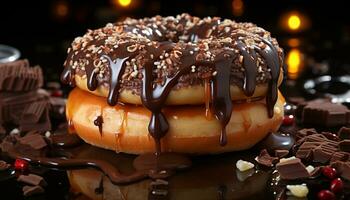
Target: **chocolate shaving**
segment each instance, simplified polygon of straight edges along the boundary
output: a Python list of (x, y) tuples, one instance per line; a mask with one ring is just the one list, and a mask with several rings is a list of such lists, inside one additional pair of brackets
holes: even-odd
[(23, 189), (23, 195), (27, 197), (30, 196), (37, 194), (40, 194), (45, 192), (45, 191), (42, 187), (37, 185), (38, 186), (24, 186)]
[(25, 183), (30, 185), (37, 186), (45, 187), (47, 184), (45, 180), (44, 181), (43, 177), (33, 174), (29, 174), (27, 175), (20, 175), (17, 180), (17, 181)]
[(271, 167), (278, 162), (278, 158), (277, 157), (273, 157), (269, 155), (268, 151), (266, 149), (262, 149), (264, 150), (261, 150), (260, 155), (256, 157), (256, 161), (260, 164), (268, 167)]
[(304, 178), (308, 178), (310, 175), (306, 169), (306, 168), (299, 158), (294, 158), (296, 159), (288, 160), (289, 161), (280, 162), (276, 164), (276, 168), (279, 173), (281, 177), (281, 179), (290, 180), (292, 180)]
[(27, 135), (19, 139), (19, 142), (22, 144), (28, 145), (32, 147), (33, 149), (38, 150), (43, 148), (47, 146), (47, 144), (45, 140), (42, 135), (38, 134), (32, 134), (28, 135), (27, 133)]

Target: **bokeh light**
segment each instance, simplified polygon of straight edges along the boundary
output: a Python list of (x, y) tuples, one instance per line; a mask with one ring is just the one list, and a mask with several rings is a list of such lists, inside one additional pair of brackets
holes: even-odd
[(117, 0), (119, 5), (123, 7), (127, 7), (131, 5), (130, 4), (132, 3), (132, 0)]
[(299, 75), (303, 66), (303, 55), (299, 49), (294, 48), (289, 51), (287, 55), (288, 76), (291, 79), (296, 79)]
[(232, 12), (234, 16), (241, 16), (243, 14), (244, 10), (244, 4), (242, 0), (233, 0), (232, 3)]
[(299, 16), (295, 14), (291, 15), (290, 15), (288, 19), (288, 27), (292, 30), (298, 30), (300, 28), (301, 24), (301, 20)]

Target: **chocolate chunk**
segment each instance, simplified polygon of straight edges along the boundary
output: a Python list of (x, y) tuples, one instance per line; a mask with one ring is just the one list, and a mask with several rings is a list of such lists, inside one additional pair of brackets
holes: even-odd
[(345, 139), (347, 140), (344, 140), (340, 142), (339, 143), (339, 148), (341, 151), (350, 152), (350, 139)]
[(306, 129), (302, 129), (298, 131), (297, 130), (296, 138), (297, 136), (297, 140), (305, 137), (305, 136), (317, 133), (315, 129), (313, 128), (304, 128)]
[(37, 123), (44, 112), (48, 105), (48, 102), (46, 101), (36, 101), (38, 102), (34, 102), (27, 106), (23, 112), (20, 123)]
[(12, 62), (0, 64), (0, 71), (1, 69), (0, 78), (0, 91), (22, 92), (35, 90), (39, 88), (43, 85), (43, 77), (42, 70), (39, 66), (31, 67), (30, 68), (28, 60), (20, 60)]
[(268, 167), (271, 167), (278, 162), (278, 158), (277, 157), (273, 157), (269, 155), (268, 151), (266, 149), (262, 149), (264, 150), (261, 150), (260, 155), (256, 157), (256, 161), (260, 164)]
[(10, 166), (11, 165), (2, 160), (0, 160), (0, 172), (3, 171), (7, 170)]
[(41, 194), (45, 192), (45, 191), (42, 187), (37, 185), (38, 186), (24, 186), (23, 189), (23, 195), (27, 197), (30, 196), (37, 194)]
[(346, 127), (342, 127), (341, 130), (340, 128), (337, 134), (340, 139), (350, 139), (350, 128)]
[(343, 152), (335, 152), (332, 156), (330, 160), (330, 164), (331, 163), (338, 161), (347, 161), (349, 159), (350, 155), (349, 153)]
[(338, 149), (331, 144), (329, 143), (324, 143), (319, 146), (312, 151), (313, 155), (313, 161), (315, 162), (326, 163), (330, 160), (332, 156)]
[(350, 120), (350, 110), (345, 106), (341, 104), (337, 104), (329, 102), (322, 102), (314, 101), (312, 102), (308, 102), (306, 106), (303, 109), (302, 115), (302, 119), (301, 120), (303, 124), (308, 124), (329, 127), (334, 127), (349, 124)]
[(51, 129), (51, 125), (49, 117), (49, 104), (46, 98), (45, 100), (41, 101), (34, 102), (26, 107), (22, 114), (22, 116), (19, 125), (20, 123), (20, 130), (23, 131), (29, 131), (33, 130), (40, 131), (47, 131)]
[(48, 102), (48, 98), (47, 96), (42, 94), (37, 91), (29, 91), (31, 92), (17, 93), (0, 93), (0, 113), (2, 113), (2, 123), (13, 123), (11, 124), (19, 125), (22, 115), (23, 112), (26, 108), (28, 106), (34, 102), (42, 101), (47, 100)]
[(291, 180), (305, 178), (309, 177), (310, 175), (306, 169), (306, 168), (299, 158), (294, 158), (296, 159), (287, 160), (289, 161), (280, 162), (276, 164), (276, 168), (280, 175), (282, 179), (289, 180)]
[(47, 146), (47, 144), (45, 140), (42, 135), (38, 134), (27, 134), (27, 135), (19, 139), (19, 142), (22, 144), (28, 145), (32, 147), (33, 149), (38, 150), (43, 148)]
[(346, 180), (350, 181), (350, 163), (349, 161), (347, 162), (338, 161), (331, 164), (331, 166), (335, 168), (342, 178), (346, 179)]
[(287, 156), (289, 153), (289, 151), (287, 150), (275, 150), (275, 156), (279, 158), (283, 158)]
[(43, 178), (43, 177), (33, 174), (30, 174), (26, 175), (20, 175), (17, 180), (17, 181), (21, 182), (35, 186), (39, 186), (37, 185), (44, 187), (48, 184), (46, 182)]
[(325, 136), (327, 139), (335, 141), (339, 141), (340, 139), (337, 135), (330, 132), (321, 132), (321, 134)]

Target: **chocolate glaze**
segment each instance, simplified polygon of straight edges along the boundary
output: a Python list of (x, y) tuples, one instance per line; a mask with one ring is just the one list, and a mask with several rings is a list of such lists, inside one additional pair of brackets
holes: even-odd
[(101, 115), (97, 117), (94, 121), (94, 125), (97, 126), (98, 126), (99, 132), (102, 137), (102, 135), (103, 131), (102, 128), (104, 121), (103, 122), (103, 118)]
[[(251, 25), (247, 24), (248, 32), (245, 31), (244, 25), (240, 24), (235, 28), (227, 26), (220, 27), (221, 22), (218, 17), (209, 22), (191, 27), (184, 33), (190, 36), (188, 40), (176, 43), (171, 41), (178, 41), (179, 34), (170, 39), (166, 35), (171, 27), (162, 27), (146, 26), (130, 23), (124, 25), (122, 30), (116, 38), (121, 37), (125, 42), (113, 46), (113, 50), (106, 45), (95, 60), (89, 62), (91, 55), (84, 52), (84, 46), (97, 46), (103, 42), (108, 43), (109, 41), (102, 39), (93, 39), (86, 43), (77, 43), (78, 47), (73, 47), (74, 51), (70, 51), (62, 77), (63, 82), (73, 85), (76, 62), (87, 57), (87, 61), (83, 63), (87, 80), (88, 90), (95, 90), (98, 84), (97, 75), (104, 59), (108, 63), (109, 79), (109, 86), (108, 103), (113, 106), (117, 103), (122, 84), (127, 81), (123, 77), (130, 68), (130, 62), (141, 62), (141, 68), (135, 69), (138, 65), (134, 64), (134, 72), (140, 69), (140, 74), (135, 75), (141, 77), (140, 90), (142, 103), (152, 114), (148, 128), (150, 135), (154, 138), (156, 146), (156, 155), (161, 153), (161, 139), (167, 134), (169, 127), (168, 121), (162, 112), (169, 94), (179, 82), (183, 76), (191, 74), (198, 67), (206, 67), (216, 74), (210, 77), (211, 99), (213, 113), (222, 126), (219, 141), (222, 146), (227, 143), (226, 126), (230, 119), (233, 107), (230, 92), (232, 66), (236, 65), (237, 59), (242, 61), (244, 78), (241, 88), (247, 96), (253, 96), (257, 83), (257, 76), (260, 72), (259, 63), (266, 65), (269, 72), (268, 91), (266, 97), (268, 116), (273, 118), (274, 106), (277, 100), (277, 90), (280, 68), (283, 64), (276, 46), (272, 39), (256, 29), (249, 29)], [(163, 76), (161, 82), (155, 82), (159, 77), (155, 73), (160, 67), (155, 64), (165, 53), (178, 59), (175, 65), (171, 59), (167, 61), (173, 73)], [(210, 43), (206, 43), (208, 39), (207, 32), (217, 39), (223, 38), (231, 40), (219, 49), (212, 48)], [(213, 57), (204, 58), (200, 51), (204, 51)], [(182, 19), (177, 22), (183, 26), (187, 23)], [(145, 19), (145, 25), (155, 23)], [(231, 28), (228, 32), (220, 30), (227, 27)], [(136, 34), (136, 40), (129, 35)], [(77, 55), (73, 61), (72, 52)], [(144, 43), (153, 39), (153, 43)], [(115, 28), (120, 28), (117, 24)]]

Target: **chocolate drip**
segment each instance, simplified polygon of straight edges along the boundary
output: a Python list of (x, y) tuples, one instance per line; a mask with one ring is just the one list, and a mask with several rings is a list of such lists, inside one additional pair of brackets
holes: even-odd
[(260, 54), (264, 57), (270, 70), (271, 70), (271, 78), (269, 82), (268, 83), (268, 89), (266, 97), (266, 102), (268, 111), (268, 115), (270, 118), (273, 117), (274, 113), (274, 106), (277, 100), (278, 94), (278, 80), (280, 72), (280, 64), (283, 66), (282, 62), (281, 64), (280, 62), (278, 58), (279, 58), (278, 53), (276, 49), (270, 42), (263, 38), (261, 38), (267, 46), (264, 50), (258, 50)]
[(99, 132), (102, 137), (103, 130), (102, 129), (103, 127), (102, 126), (104, 122), (103, 123), (103, 119), (102, 115), (98, 116), (94, 121), (94, 125), (97, 126), (98, 126)]
[(212, 92), (212, 100), (213, 110), (216, 117), (221, 123), (220, 144), (222, 146), (227, 145), (226, 125), (227, 125), (231, 117), (233, 106), (230, 93), (230, 72), (231, 68), (229, 67), (232, 63), (233, 57), (228, 54), (219, 55), (215, 64), (215, 68), (217, 75), (213, 77), (211, 92)]
[(98, 82), (96, 77), (97, 77), (98, 68), (88, 67), (86, 67), (86, 74), (88, 79), (87, 81), (87, 85), (88, 89), (92, 91), (96, 90), (96, 89), (98, 86)]
[(110, 87), (107, 100), (109, 105), (114, 106), (112, 105), (116, 105), (118, 99), (120, 87), (120, 81), (125, 69), (125, 66), (123, 66), (124, 62), (128, 59), (128, 57), (122, 58), (117, 58), (114, 63), (109, 56), (101, 56), (109, 60), (110, 78)]
[(75, 87), (75, 70), (71, 68), (71, 66), (67, 67), (63, 70), (63, 71), (61, 75), (61, 81), (65, 84), (67, 84), (72, 87)]
[(246, 46), (240, 41), (238, 41), (237, 44), (237, 46), (240, 50), (243, 56), (243, 65), (245, 70), (244, 74), (245, 73), (243, 85), (243, 90), (245, 94), (245, 95), (249, 97), (253, 95), (256, 87), (256, 73), (257, 75), (256, 67), (257, 69), (256, 53), (254, 49), (250, 49), (251, 53), (249, 53)]

